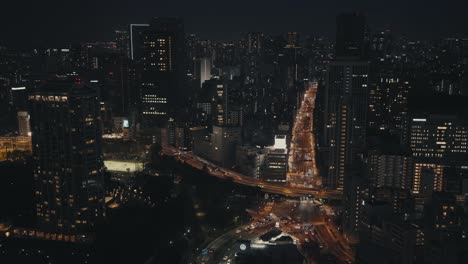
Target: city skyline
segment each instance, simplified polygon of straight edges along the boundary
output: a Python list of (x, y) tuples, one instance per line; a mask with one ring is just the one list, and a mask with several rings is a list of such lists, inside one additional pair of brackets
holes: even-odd
[[(202, 3), (177, 1), (159, 5), (158, 16), (151, 9), (158, 3), (134, 2), (127, 5), (118, 0), (111, 3), (41, 3), (29, 17), (4, 33), (8, 43), (0, 47), (0, 262), (61, 264), (116, 263), (232, 264), (265, 263), (300, 264), (310, 263), (345, 264), (461, 264), (468, 255), (468, 53), (468, 34), (463, 28), (462, 4), (438, 6), (434, 1), (415, 1), (404, 6), (401, 0), (385, 3), (361, 1), (350, 11), (340, 11), (352, 5), (337, 1), (330, 3), (233, 2), (220, 11), (221, 4), (210, 0)], [(378, 23), (397, 19), (409, 33), (403, 34), (396, 23), (381, 29)], [(328, 37), (307, 34), (323, 29)], [(38, 14), (48, 19), (33, 23)], [(232, 28), (239, 32), (248, 27), (248, 31), (234, 36)], [(430, 29), (432, 41), (422, 38)], [(191, 34), (197, 26), (203, 34)]]
[(437, 0), (423, 1), (361, 1), (350, 3), (349, 1), (339, 0), (327, 2), (299, 1), (293, 4), (277, 1), (239, 1), (222, 4), (212, 0), (197, 2), (182, 0), (168, 2), (160, 1), (153, 2), (141, 0), (131, 2), (119, 0), (115, 1), (79, 1), (71, 2), (53, 1), (28, 3), (28, 7), (23, 8), (24, 1), (7, 2), (4, 10), (10, 10), (0, 20), (0, 29), (4, 34), (1, 45), (13, 45), (25, 47), (43, 46), (60, 47), (74, 42), (87, 41), (111, 40), (113, 29), (125, 29), (130, 23), (145, 23), (154, 16), (168, 17), (183, 17), (186, 25), (186, 32), (198, 34), (203, 38), (226, 39), (234, 39), (251, 31), (261, 31), (266, 33), (277, 34), (292, 31), (299, 31), (306, 35), (324, 35), (333, 39), (333, 30), (335, 26), (335, 15), (345, 12), (359, 12), (367, 15), (373, 30), (391, 29), (397, 33), (411, 38), (432, 40), (439, 37), (459, 37), (468, 32), (465, 26), (468, 22), (462, 11), (468, 7), (467, 2), (452, 0), (442, 5)]

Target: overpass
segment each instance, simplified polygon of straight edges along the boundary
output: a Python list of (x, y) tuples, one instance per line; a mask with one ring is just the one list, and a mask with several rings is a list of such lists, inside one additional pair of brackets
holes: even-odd
[(219, 166), (198, 156), (197, 156), (190, 152), (179, 151), (178, 149), (171, 147), (165, 147), (161, 150), (161, 154), (165, 156), (171, 157), (180, 163), (201, 171), (204, 171), (210, 175), (222, 179), (229, 179), (236, 183), (243, 185), (254, 187), (258, 187), (263, 191), (269, 193), (282, 195), (290, 197), (302, 197), (311, 195), (317, 198), (340, 200), (343, 198), (342, 192), (333, 190), (326, 190), (311, 188), (304, 186), (297, 185), (293, 186), (287, 184), (283, 184), (272, 183), (267, 181), (246, 176)]

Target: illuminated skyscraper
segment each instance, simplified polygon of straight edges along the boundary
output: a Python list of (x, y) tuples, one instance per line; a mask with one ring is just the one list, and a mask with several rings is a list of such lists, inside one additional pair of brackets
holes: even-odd
[(454, 162), (466, 160), (468, 156), (468, 124), (454, 116), (426, 115), (418, 115), (414, 114), (410, 126), (410, 148), (414, 158), (423, 161), (432, 162), (439, 161), (445, 164), (449, 165)]
[(364, 61), (335, 61), (329, 64), (327, 77), (326, 125), (325, 136), (329, 150), (328, 184), (331, 189), (344, 190), (345, 178), (350, 175), (352, 163), (362, 151), (362, 149), (366, 142), (367, 102), (368, 63)]
[(454, 116), (429, 115), (425, 114), (413, 114), (410, 124), (409, 146), (414, 160), (415, 160), (412, 191), (415, 194), (429, 196), (434, 192), (439, 192), (443, 190), (445, 179), (445, 171), (446, 167), (461, 167), (467, 165), (468, 149), (468, 124)]
[(200, 88), (206, 80), (210, 80), (211, 78), (211, 58), (207, 57), (200, 58), (200, 59), (196, 61), (199, 63), (199, 71), (200, 77), (199, 75), (200, 83)]
[(50, 81), (42, 87), (33, 92), (29, 97), (31, 112), (31, 125), (33, 133), (34, 193), (38, 226), (41, 231), (49, 233), (72, 234), (87, 232), (96, 218), (104, 214), (104, 195), (103, 166), (101, 154), (101, 139), (99, 111), (99, 103), (96, 91), (82, 84), (66, 81)]
[(141, 100), (141, 114), (143, 127), (147, 128), (163, 126), (166, 123), (171, 112), (177, 108), (187, 95), (183, 90), (184, 70), (185, 70), (184, 63), (185, 58), (184, 53), (184, 28), (182, 20), (177, 18), (154, 18), (149, 26), (142, 33), (141, 65), (142, 69), (141, 80), (141, 90), (140, 94)]
[(354, 240), (357, 236), (362, 207), (361, 200), (367, 189), (363, 183), (364, 167), (364, 158), (365, 153), (368, 103), (368, 85), (369, 63), (364, 58), (365, 19), (362, 15), (344, 14), (337, 17), (337, 23), (335, 60), (328, 65), (326, 83), (324, 114), (325, 126), (323, 139), (328, 150), (326, 163), (328, 167), (327, 176), (327, 184), (330, 189), (343, 191), (345, 201), (342, 224), (345, 235)]
[(394, 134), (401, 135), (404, 130), (405, 121), (408, 114), (408, 98), (411, 85), (407, 78), (403, 74), (398, 72), (394, 69), (389, 70), (391, 71), (379, 73), (375, 81), (370, 88), (369, 97), (369, 111), (368, 124), (370, 128), (382, 131), (389, 131)]
[(402, 155), (389, 155), (380, 153), (377, 151), (370, 151), (368, 158), (368, 172), (370, 183), (372, 187), (385, 187), (408, 190), (411, 188), (413, 168), (413, 158)]

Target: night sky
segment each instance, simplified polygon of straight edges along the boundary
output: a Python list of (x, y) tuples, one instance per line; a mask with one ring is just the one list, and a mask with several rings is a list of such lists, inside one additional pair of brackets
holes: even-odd
[(390, 28), (399, 34), (405, 34), (412, 39), (430, 39), (448, 36), (468, 36), (468, 17), (465, 13), (468, 9), (468, 1), (464, 0), (324, 0), (269, 0), (173, 0), (169, 1), (153, 0), (41, 0), (2, 0), (0, 19), (0, 44), (12, 46), (35, 46), (42, 45), (59, 46), (71, 42), (103, 40), (113, 40), (113, 29), (124, 28), (130, 23), (147, 23), (152, 16), (178, 16), (185, 19), (186, 33), (196, 33), (204, 37), (220, 39), (235, 38), (248, 31), (261, 31), (269, 33), (278, 33), (290, 31), (299, 31), (308, 34), (321, 34), (334, 36), (335, 17), (339, 12), (358, 11), (365, 14), (372, 29)]

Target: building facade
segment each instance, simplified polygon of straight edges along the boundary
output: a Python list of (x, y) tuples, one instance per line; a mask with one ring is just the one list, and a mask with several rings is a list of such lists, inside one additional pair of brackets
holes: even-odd
[(87, 232), (97, 218), (104, 215), (104, 199), (105, 191), (103, 177), (103, 164), (101, 150), (101, 136), (98, 99), (96, 91), (91, 88), (81, 84), (68, 81), (50, 81), (41, 88), (33, 92), (29, 97), (31, 112), (31, 125), (33, 133), (34, 193), (37, 220), (39, 229), (44, 232), (66, 234), (73, 234)]

